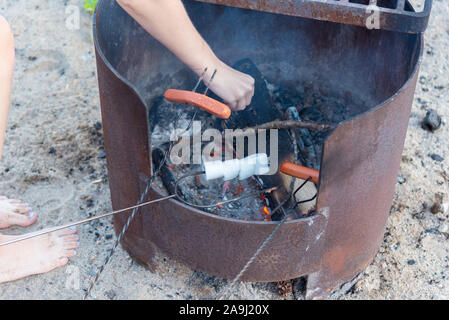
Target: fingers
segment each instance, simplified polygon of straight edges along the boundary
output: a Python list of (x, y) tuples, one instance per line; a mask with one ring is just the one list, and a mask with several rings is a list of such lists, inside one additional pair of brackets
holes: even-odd
[(233, 112), (234, 111), (235, 111), (238, 104), (238, 101), (234, 101), (230, 102), (229, 101), (225, 101), (225, 104), (229, 106)]
[(247, 75), (245, 75), (245, 82), (246, 82), (243, 86), (244, 90), (242, 93), (242, 95), (238, 101), (236, 105), (236, 111), (240, 111), (244, 110), (247, 106), (251, 104), (251, 101), (254, 95), (254, 89), (255, 91), (254, 85), (255, 81), (254, 80), (251, 76)]
[(246, 106), (250, 105), (253, 97), (254, 95), (254, 86), (253, 84), (252, 90), (247, 94), (245, 98), (246, 98), (245, 103), (246, 101)]
[(218, 69), (214, 80), (210, 85), (211, 90), (213, 91), (224, 100), (229, 107), (234, 111), (240, 111), (245, 109), (250, 103), (254, 94), (255, 80), (249, 75), (236, 70), (226, 65), (222, 66), (224, 67)]
[(252, 99), (254, 95), (254, 86), (250, 87), (252, 88), (249, 88), (238, 95), (238, 98), (226, 104), (234, 111), (240, 111), (244, 110), (247, 106), (251, 104)]
[(253, 92), (250, 92), (240, 99), (234, 102), (230, 105), (229, 106), (232, 110), (237, 111), (241, 111), (245, 109), (248, 105), (250, 105), (253, 95)]
[(241, 101), (240, 99), (236, 106), (235, 111), (241, 111), (245, 109), (248, 105), (247, 100), (246, 98), (242, 98)]

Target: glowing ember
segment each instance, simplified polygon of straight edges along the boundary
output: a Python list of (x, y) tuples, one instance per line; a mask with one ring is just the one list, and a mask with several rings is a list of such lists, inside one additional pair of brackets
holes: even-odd
[(238, 195), (242, 193), (243, 191), (243, 187), (240, 183), (236, 194)]
[(266, 205), (263, 209), (264, 213), (267, 215), (271, 215), (271, 211), (270, 210)]

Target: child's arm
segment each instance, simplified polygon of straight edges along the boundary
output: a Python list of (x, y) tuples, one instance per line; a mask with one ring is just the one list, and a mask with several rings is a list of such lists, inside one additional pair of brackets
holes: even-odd
[(193, 25), (181, 1), (182, 0), (117, 0), (118, 3), (140, 24), (155, 38), (163, 44), (196, 73), (200, 75), (207, 66), (208, 70), (208, 76), (205, 80), (207, 81), (214, 70), (217, 69), (217, 73), (211, 85), (211, 90), (219, 96), (234, 110), (242, 110), (250, 103), (254, 93), (254, 79), (248, 75), (231, 68), (217, 58), (209, 46), (201, 36)]
[(0, 15), (0, 160), (2, 156), (2, 152), (6, 129), (10, 103), (10, 98), (14, 67), (14, 41), (12, 32), (6, 20)]

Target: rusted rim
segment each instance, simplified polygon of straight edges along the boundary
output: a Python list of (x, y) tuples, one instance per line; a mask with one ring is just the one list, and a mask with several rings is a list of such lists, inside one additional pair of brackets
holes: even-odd
[[(345, 120), (339, 122), (331, 134), (325, 139), (324, 146), (326, 145), (328, 139), (333, 135), (336, 130), (343, 125), (381, 108), (391, 102), (406, 89), (418, 71), (422, 61), (424, 46), (424, 38), (423, 34), (416, 34), (420, 42), (420, 46), (418, 55), (418, 59), (413, 69), (408, 78), (400, 88), (390, 97), (384, 101), (363, 112)], [(115, 69), (104, 54), (98, 40), (97, 31), (97, 18), (101, 9), (104, 0), (99, 0), (93, 16), (93, 39), (97, 54), (101, 57), (102, 60), (115, 76), (132, 89), (146, 107), (148, 113), (148, 107), (144, 100), (135, 86)], [(259, 225), (276, 225), (280, 222), (274, 221), (246, 221), (214, 215), (186, 205), (180, 201), (171, 198), (169, 201), (188, 209), (194, 212), (205, 216), (211, 218), (228, 222)], [(313, 220), (317, 215), (316, 213), (309, 217), (296, 219), (285, 222), (285, 224), (297, 223), (300, 219), (302, 221)], [(152, 187), (152, 191), (161, 196), (165, 196), (157, 188)], [(320, 194), (318, 185), (318, 202)], [(300, 19), (307, 19), (305, 18), (297, 17)]]

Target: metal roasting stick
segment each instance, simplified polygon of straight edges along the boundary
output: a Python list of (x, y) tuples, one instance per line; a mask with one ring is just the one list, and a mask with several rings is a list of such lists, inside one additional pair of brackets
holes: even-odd
[[(134, 218), (138, 212), (139, 206), (133, 209), (131, 214), (127, 220), (105, 260), (97, 272), (93, 281), (92, 281), (83, 298), (85, 300), (90, 294), (93, 288), (97, 282), (105, 267), (113, 255), (115, 251)], [(160, 162), (159, 166), (149, 180), (146, 187), (144, 191), (139, 198), (138, 205), (142, 203), (145, 199), (150, 189), (155, 178), (159, 173), (163, 166), (164, 166), (173, 147), (175, 142), (177, 139), (171, 141), (162, 161)], [(195, 92), (203, 80), (204, 76), (207, 71), (206, 67), (192, 91)], [(216, 74), (217, 70), (215, 69), (205, 90), (203, 95), (206, 95), (213, 80)], [(192, 124), (197, 113), (195, 112), (186, 130), (184, 131), (189, 131)], [(177, 123), (181, 115), (180, 113), (174, 123)]]
[(23, 236), (18, 236), (17, 238), (4, 242), (0, 243), (0, 247), (26, 240), (57, 231), (79, 225), (83, 224), (103, 218), (113, 215), (142, 207), (159, 202), (171, 199), (176, 197), (176, 195), (172, 195), (153, 200), (130, 207), (107, 213), (102, 215), (96, 216), (90, 218), (75, 222), (60, 226), (45, 229), (30, 233)]

